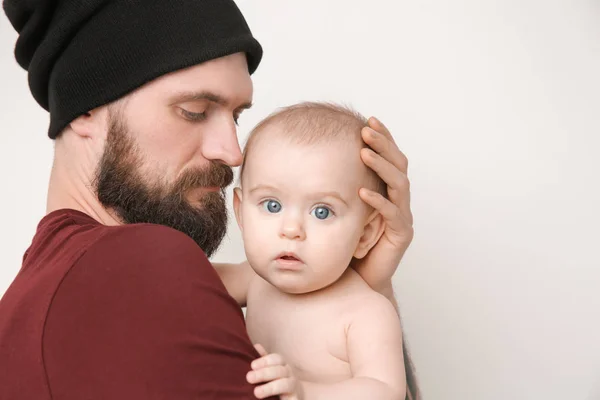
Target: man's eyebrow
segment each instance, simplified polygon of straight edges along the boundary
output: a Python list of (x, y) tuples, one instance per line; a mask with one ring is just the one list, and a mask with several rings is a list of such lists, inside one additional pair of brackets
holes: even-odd
[[(206, 100), (223, 106), (227, 107), (231, 104), (225, 97), (210, 91), (202, 91), (200, 92), (187, 92), (181, 93), (177, 95), (172, 99), (171, 104), (175, 104), (180, 103), (194, 101)], [(251, 108), (253, 104), (250, 102), (246, 102), (235, 108), (238, 109), (247, 109)]]

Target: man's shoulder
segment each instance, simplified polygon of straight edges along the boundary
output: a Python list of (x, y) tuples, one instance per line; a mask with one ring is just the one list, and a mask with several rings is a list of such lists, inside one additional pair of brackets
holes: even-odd
[(201, 259), (195, 261), (207, 261), (206, 256), (200, 247), (186, 234), (166, 226), (155, 224), (140, 223), (109, 227), (95, 243), (88, 248), (87, 253), (104, 258), (110, 258), (122, 261), (129, 261), (154, 259), (155, 257), (172, 259), (177, 258), (181, 259), (191, 257)]
[(118, 281), (136, 280), (138, 286), (153, 280), (165, 283), (178, 281), (192, 277), (207, 279), (212, 282), (218, 281), (218, 275), (202, 250), (190, 237), (179, 231), (165, 226), (154, 224), (130, 224), (121, 226), (109, 227), (98, 240), (88, 247), (85, 252), (74, 265), (73, 269), (84, 273), (75, 274), (82, 279), (97, 279), (101, 275), (113, 282)]
[(122, 247), (126, 247), (127, 244), (134, 243), (140, 245), (160, 245), (160, 247), (177, 247), (182, 246), (199, 248), (195, 242), (187, 235), (177, 230), (163, 225), (147, 223), (138, 223), (134, 224), (127, 224), (123, 225), (106, 227), (106, 229), (102, 239), (97, 242), (96, 246), (108, 245)]
[[(94, 318), (105, 314), (108, 323), (114, 323), (121, 316), (128, 318), (135, 316), (137, 323), (145, 326), (155, 320), (169, 321), (172, 313), (179, 315), (193, 315), (197, 309), (215, 308), (224, 313), (231, 312), (235, 315), (241, 312), (235, 301), (228, 296), (226, 289), (215, 270), (200, 247), (188, 235), (165, 226), (153, 224), (130, 224), (103, 228), (102, 236), (89, 246), (71, 266), (58, 285), (48, 315), (57, 319), (77, 313), (72, 307), (88, 310)], [(198, 322), (191, 321), (192, 326)]]
[[(74, 263), (57, 288), (52, 308), (55, 313), (68, 307), (60, 307), (58, 300), (62, 299), (68, 304), (75, 301), (87, 309), (97, 309), (117, 315), (123, 304), (127, 304), (129, 312), (139, 316), (148, 310), (162, 310), (167, 314), (171, 312), (185, 313), (183, 309), (191, 304), (197, 307), (225, 302), (224, 308), (239, 312), (228, 304), (236, 304), (227, 294), (226, 289), (214, 268), (198, 245), (185, 234), (164, 226), (149, 224), (132, 224), (123, 226), (114, 227), (88, 248), (80, 258)], [(158, 316), (153, 314), (150, 319)]]
[(72, 263), (79, 258), (93, 253), (95, 257), (116, 261), (127, 259), (148, 259), (163, 251), (170, 252), (174, 257), (183, 253), (193, 253), (195, 257), (206, 258), (202, 250), (190, 237), (179, 231), (163, 225), (146, 223), (129, 224), (113, 226), (101, 224), (82, 212), (69, 209), (63, 209), (51, 213), (45, 216), (39, 224), (32, 245), (27, 252), (35, 254), (32, 260), (47, 259), (59, 253), (64, 255), (68, 254), (70, 260), (61, 260), (61, 262)]
[[(251, 361), (257, 357), (245, 330), (243, 315), (235, 300), (229, 296), (218, 276), (197, 244), (184, 234), (163, 226), (145, 224), (121, 226), (108, 229), (102, 238), (88, 249), (66, 275), (55, 293), (45, 321), (43, 339), (45, 368), (54, 393), (67, 393), (74, 398), (148, 398), (148, 393), (155, 398), (214, 398), (216, 393), (223, 393), (223, 398), (236, 398), (234, 392), (252, 394), (252, 387), (244, 380)], [(78, 389), (73, 391), (74, 381)]]

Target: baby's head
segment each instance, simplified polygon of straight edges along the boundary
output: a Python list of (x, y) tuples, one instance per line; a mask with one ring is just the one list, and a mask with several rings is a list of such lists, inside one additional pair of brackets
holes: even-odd
[(241, 229), (247, 258), (257, 274), (284, 292), (298, 294), (319, 290), (337, 281), (348, 267), (353, 257), (363, 258), (382, 235), (384, 226), (382, 216), (359, 198), (359, 188), (364, 187), (386, 195), (386, 184), (370, 169), (360, 159), (360, 149), (366, 146), (361, 137), (361, 129), (368, 124), (365, 118), (352, 110), (336, 105), (321, 103), (301, 103), (275, 112), (257, 125), (250, 134), (244, 152), (244, 159), (240, 172), (240, 187), (234, 190), (234, 207), (238, 223)]

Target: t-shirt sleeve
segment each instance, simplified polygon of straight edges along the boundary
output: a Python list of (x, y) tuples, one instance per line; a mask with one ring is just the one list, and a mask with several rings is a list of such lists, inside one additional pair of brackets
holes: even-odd
[(152, 225), (118, 227), (89, 248), (65, 277), (56, 292), (47, 315), (42, 346), (45, 369), (52, 398), (56, 400), (104, 399), (119, 400), (213, 400), (240, 400), (255, 399), (252, 386), (245, 381), (251, 361), (259, 357), (247, 334), (242, 311), (226, 291), (216, 272), (199, 247), (188, 237), (169, 228)]

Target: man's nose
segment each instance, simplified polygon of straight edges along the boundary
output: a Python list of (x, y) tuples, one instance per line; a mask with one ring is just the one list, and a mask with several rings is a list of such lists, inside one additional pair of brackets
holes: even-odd
[(212, 124), (212, 129), (204, 133), (202, 144), (202, 153), (204, 158), (222, 163), (233, 167), (241, 165), (243, 158), (237, 135), (237, 129), (232, 118), (229, 121), (224, 118), (217, 123)]

